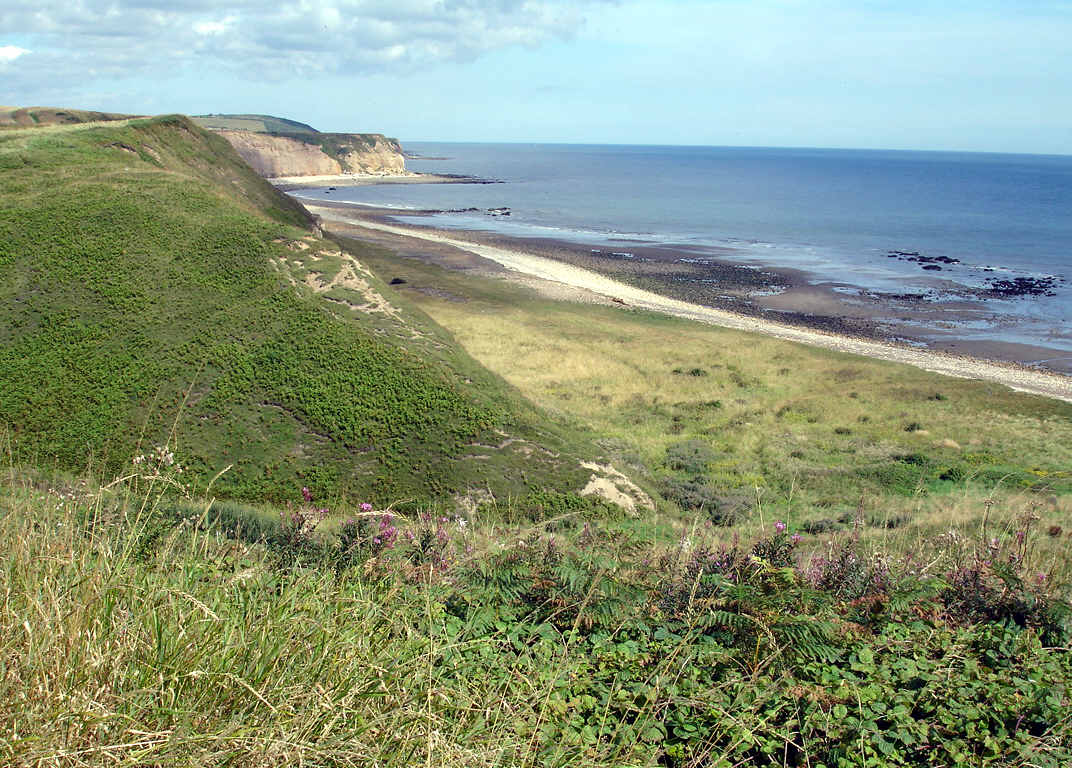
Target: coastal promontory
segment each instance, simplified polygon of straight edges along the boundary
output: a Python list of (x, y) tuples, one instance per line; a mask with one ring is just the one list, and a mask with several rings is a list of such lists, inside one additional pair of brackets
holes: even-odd
[(406, 174), (402, 148), (397, 140), (375, 133), (322, 133), (302, 123), (258, 115), (211, 115), (193, 118), (197, 123), (227, 139), (239, 154), (258, 174), (266, 178), (359, 174), (392, 176)]

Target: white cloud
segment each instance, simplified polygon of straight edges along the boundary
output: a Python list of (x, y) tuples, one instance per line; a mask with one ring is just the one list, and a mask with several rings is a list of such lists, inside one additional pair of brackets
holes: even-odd
[(193, 25), (194, 30), (200, 35), (220, 35), (224, 34), (234, 25), (237, 20), (237, 16), (232, 15), (218, 21), (204, 21), (198, 22)]
[(11, 62), (25, 54), (32, 53), (29, 50), (11, 45), (10, 45), (0, 47), (0, 63)]
[[(22, 86), (53, 78), (70, 83), (137, 75), (165, 75), (181, 68), (229, 69), (255, 81), (318, 75), (345, 75), (420, 69), (443, 62), (469, 61), (495, 50), (515, 46), (535, 47), (551, 39), (571, 36), (584, 21), (580, 10), (589, 3), (560, 0), (280, 0), (268, 3), (255, 0), (36, 0), (5, 0), (0, 11), (0, 30), (34, 38), (49, 55), (35, 56), (35, 69), (22, 72)], [(22, 53), (10, 47), (4, 50), (9, 62)]]

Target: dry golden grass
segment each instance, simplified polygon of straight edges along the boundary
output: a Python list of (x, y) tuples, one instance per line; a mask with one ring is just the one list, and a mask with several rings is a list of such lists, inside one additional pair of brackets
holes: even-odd
[[(1042, 477), (1064, 486), (1072, 463), (1072, 405), (1016, 393), (994, 384), (941, 376), (904, 365), (850, 355), (621, 307), (576, 304), (539, 298), (531, 289), (433, 268), (412, 259), (372, 258), (373, 269), (408, 280), (405, 295), (454, 336), (470, 354), (538, 405), (583, 427), (621, 461), (656, 483), (664, 474), (667, 447), (695, 439), (710, 445), (716, 456), (706, 467), (708, 478), (729, 492), (760, 499), (759, 508), (796, 521), (851, 517), (857, 508), (881, 536), (909, 521), (927, 533), (981, 518), (991, 497), (1015, 518), (1021, 506), (1043, 503), (1055, 521), (1068, 512), (1063, 492), (1028, 494), (1013, 482), (972, 485), (985, 471), (1011, 466), (1019, 478)], [(952, 466), (963, 482), (941, 493), (909, 483), (892, 494), (852, 489), (857, 474), (889, 465), (903, 456), (923, 456), (935, 473)], [(745, 523), (753, 529), (760, 521), (754, 512)]]

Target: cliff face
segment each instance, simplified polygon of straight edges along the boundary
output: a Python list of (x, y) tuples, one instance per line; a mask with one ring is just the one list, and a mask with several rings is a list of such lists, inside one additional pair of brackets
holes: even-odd
[(257, 173), (267, 178), (287, 176), (312, 176), (350, 174), (402, 175), (406, 173), (402, 151), (397, 141), (378, 134), (305, 134), (289, 136), (241, 131), (224, 130), (217, 133), (227, 139), (236, 150)]

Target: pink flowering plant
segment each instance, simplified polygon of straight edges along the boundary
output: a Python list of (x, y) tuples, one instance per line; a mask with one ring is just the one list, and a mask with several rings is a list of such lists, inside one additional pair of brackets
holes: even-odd
[(359, 566), (368, 574), (401, 576), (405, 579), (426, 577), (430, 574), (446, 574), (459, 562), (459, 543), (466, 538), (468, 521), (457, 514), (453, 518), (425, 511), (410, 523), (390, 509), (376, 509), (372, 503), (364, 502), (337, 527), (326, 524), (332, 513), (314, 502), (314, 494), (307, 486), (301, 489), (301, 504), (296, 507), (289, 505), (281, 512), (279, 530), (266, 542), (280, 567), (326, 564), (338, 573)]
[(396, 523), (397, 517), (391, 512), (375, 512), (372, 505), (366, 502), (361, 504), (359, 513), (347, 518), (338, 531), (337, 545), (339, 558), (335, 568), (343, 568), (367, 561), (371, 558), (388, 558), (397, 548), (400, 533)]
[(406, 555), (409, 562), (432, 572), (444, 573), (451, 569), (458, 561), (458, 553), (452, 534), (457, 528), (456, 523), (453, 527), (449, 517), (428, 512), (419, 515), (415, 528), (406, 532), (403, 539), (406, 549)]
[(683, 539), (678, 547), (663, 554), (658, 569), (665, 575), (661, 585), (660, 608), (669, 615), (683, 617), (698, 607), (719, 604), (729, 605), (741, 603), (755, 592), (773, 594), (780, 583), (795, 579), (798, 562), (797, 548), (802, 537), (789, 533), (786, 523), (777, 522), (773, 534), (759, 538), (751, 547), (743, 546), (736, 534), (729, 543), (709, 544), (705, 537), (696, 543)]

